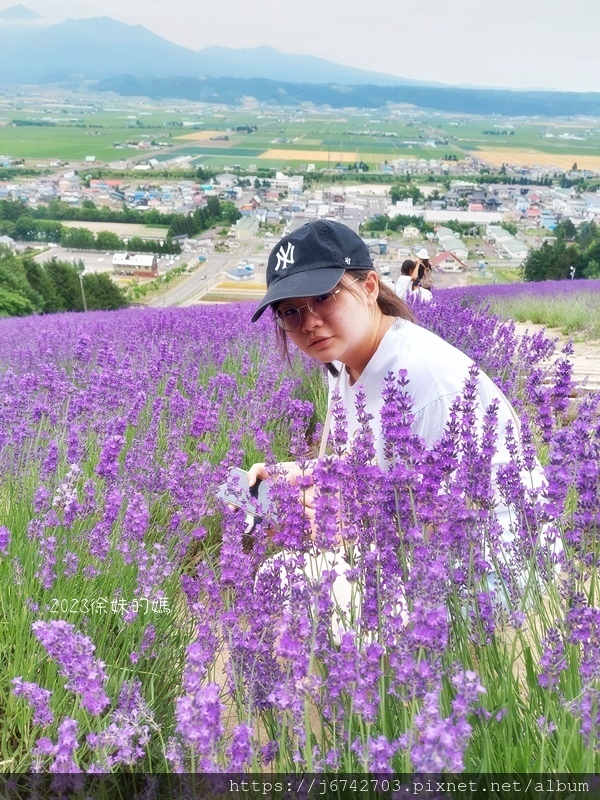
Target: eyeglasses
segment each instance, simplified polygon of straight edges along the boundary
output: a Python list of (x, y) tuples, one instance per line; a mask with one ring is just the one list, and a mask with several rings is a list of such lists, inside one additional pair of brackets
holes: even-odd
[[(302, 309), (307, 308), (312, 315), (320, 319), (330, 316), (334, 313), (336, 305), (336, 296), (346, 286), (339, 286), (329, 292), (310, 298), (308, 302), (298, 307), (291, 304), (285, 304), (281, 305), (275, 310), (274, 315), (277, 323), (279, 327), (287, 332), (294, 332), (300, 328), (302, 321)], [(357, 278), (346, 285), (351, 285), (361, 279)]]

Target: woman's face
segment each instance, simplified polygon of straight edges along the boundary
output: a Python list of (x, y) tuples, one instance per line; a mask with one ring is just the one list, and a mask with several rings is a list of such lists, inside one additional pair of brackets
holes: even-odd
[[(310, 356), (324, 363), (336, 360), (350, 366), (362, 361), (370, 349), (374, 328), (374, 309), (377, 309), (378, 280), (375, 272), (369, 272), (367, 279), (352, 284), (353, 293), (344, 289), (336, 294), (336, 305), (333, 314), (324, 318), (320, 318), (311, 313), (306, 306), (307, 298), (293, 298), (285, 303), (303, 307), (301, 313), (301, 326), (296, 330), (286, 334), (296, 346)], [(348, 285), (353, 279), (346, 273), (338, 286)]]

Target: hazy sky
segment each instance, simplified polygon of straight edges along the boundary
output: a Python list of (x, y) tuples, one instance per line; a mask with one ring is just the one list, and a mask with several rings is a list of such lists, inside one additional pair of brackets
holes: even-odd
[[(83, 0), (22, 0), (23, 4), (53, 22), (70, 17), (110, 16), (125, 23), (142, 25), (172, 41), (196, 50), (213, 44), (238, 48), (268, 44), (284, 52), (311, 54), (356, 67), (407, 77), (456, 84), (587, 91), (600, 91), (600, 2), (596, 0), (427, 0), (225, 0)], [(7, 8), (19, 0), (0, 0), (0, 8)]]

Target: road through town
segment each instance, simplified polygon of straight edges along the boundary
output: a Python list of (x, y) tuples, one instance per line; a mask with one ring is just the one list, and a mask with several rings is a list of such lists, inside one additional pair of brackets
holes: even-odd
[[(229, 270), (234, 270), (240, 263), (247, 261), (256, 265), (257, 271), (264, 266), (265, 255), (260, 261), (256, 259), (257, 242), (250, 242), (241, 246), (233, 252), (221, 253), (210, 253), (205, 261), (199, 265), (193, 273), (181, 280), (171, 287), (167, 284), (157, 297), (148, 304), (153, 307), (182, 306), (192, 305), (202, 300), (202, 298), (225, 278), (225, 273)], [(185, 254), (181, 257), (190, 263), (198, 257)]]

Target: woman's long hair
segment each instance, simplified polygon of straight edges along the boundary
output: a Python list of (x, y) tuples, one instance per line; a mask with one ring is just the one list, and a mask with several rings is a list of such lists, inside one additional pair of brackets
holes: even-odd
[[(377, 299), (377, 304), (383, 315), (399, 318), (415, 322), (415, 317), (405, 301), (400, 298), (391, 288), (379, 280), (379, 289)], [(349, 285), (347, 276), (349, 272), (357, 282), (363, 283), (371, 270), (366, 269), (362, 270), (351, 270), (344, 273), (339, 285), (344, 290), (356, 296), (360, 296), (353, 285)], [(290, 362), (286, 332), (277, 325), (276, 330), (276, 335), (285, 358)], [(328, 372), (336, 378), (339, 374), (339, 370), (330, 362), (326, 362)]]

